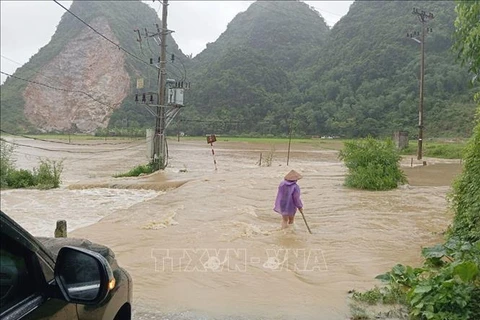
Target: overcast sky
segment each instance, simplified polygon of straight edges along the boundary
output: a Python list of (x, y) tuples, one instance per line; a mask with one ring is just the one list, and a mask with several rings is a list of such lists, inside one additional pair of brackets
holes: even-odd
[[(1, 70), (11, 74), (22, 64), (26, 63), (38, 50), (49, 42), (65, 10), (52, 1), (46, 1), (0, 0), (1, 24), (1, 44), (0, 48), (1, 54)], [(238, 13), (246, 10), (253, 1), (196, 1), (171, 1), (168, 10), (168, 28), (174, 31), (173, 36), (182, 51), (186, 54), (191, 54), (195, 55), (205, 49), (207, 43), (215, 41), (226, 29), (227, 25)], [(348, 10), (353, 1), (304, 1), (309, 5), (315, 7), (322, 15), (329, 26), (333, 26)], [(159, 1), (143, 1), (158, 11), (159, 16), (161, 16), (161, 10)], [(68, 9), (73, 1), (60, 1)], [(7, 78), (2, 74), (1, 83)]]

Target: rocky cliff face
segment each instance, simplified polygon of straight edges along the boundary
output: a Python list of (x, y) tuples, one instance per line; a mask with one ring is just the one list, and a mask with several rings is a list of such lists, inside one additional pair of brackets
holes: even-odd
[[(30, 83), (23, 94), (25, 102), (24, 112), (27, 119), (41, 130), (50, 131), (67, 131), (73, 129), (79, 132), (91, 133), (97, 129), (107, 127), (112, 112), (118, 108), (129, 92), (130, 84), (130, 79), (125, 67), (125, 55), (123, 51), (111, 49), (113, 45), (103, 39), (86, 26), (75, 38), (71, 39), (61, 52), (56, 57), (43, 67), (33, 81), (50, 85), (58, 89), (49, 88)], [(118, 40), (113, 33), (105, 18), (99, 17), (90, 23), (94, 28), (117, 44)]]

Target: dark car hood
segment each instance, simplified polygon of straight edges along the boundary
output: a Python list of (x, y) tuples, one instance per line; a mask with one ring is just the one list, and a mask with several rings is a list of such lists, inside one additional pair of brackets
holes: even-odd
[(85, 239), (73, 238), (58, 238), (40, 237), (36, 238), (42, 243), (44, 247), (52, 253), (52, 257), (53, 257), (55, 261), (60, 249), (65, 246), (71, 246), (84, 248), (98, 253), (105, 257), (109, 263), (112, 268), (118, 267), (116, 261), (114, 252), (109, 248), (103, 245), (97, 244)]

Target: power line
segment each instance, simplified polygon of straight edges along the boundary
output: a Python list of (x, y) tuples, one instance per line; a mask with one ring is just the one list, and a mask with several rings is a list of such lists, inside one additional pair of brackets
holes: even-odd
[(96, 33), (119, 49), (123, 51), (134, 58), (147, 65), (151, 67), (153, 67), (147, 62), (122, 47), (121, 46), (105, 36), (75, 14), (57, 1), (58, 0), (52, 0), (56, 3), (61, 7), (80, 21)]
[[(1, 55), (1, 57), (14, 63), (15, 63), (22, 67), (21, 68), (33, 71), (35, 73), (45, 78), (54, 82), (56, 82), (59, 80), (45, 75), (41, 72), (33, 68), (27, 67), (25, 65), (18, 62), (14, 60), (3, 55)], [(102, 102), (96, 101), (100, 103)], [(106, 105), (109, 107), (111, 106)], [(94, 99), (96, 102), (95, 98)]]
[(1, 57), (18, 65), (23, 68), (30, 70), (31, 70), (36, 73), (47, 79), (54, 81), (56, 81), (56, 80), (43, 74), (39, 71), (32, 68), (26, 67), (22, 64), (18, 62), (3, 55), (1, 55)]
[(49, 88), (51, 89), (65, 92), (80, 93), (85, 95), (96, 102), (105, 106), (109, 108), (110, 109), (114, 109), (114, 106), (109, 105), (97, 99), (88, 93), (78, 90), (70, 90), (62, 88), (53, 87), (53, 86), (42, 83), (36, 81), (24, 79), (20, 77), (15, 76), (2, 71), (0, 71), (0, 73), (20, 80)]
[[(187, 79), (187, 70), (184, 63), (183, 63), (181, 59), (177, 60), (179, 61), (183, 68), (184, 75), (181, 80), (182, 81), (186, 81)], [(173, 65), (181, 72), (180, 68), (173, 64), (173, 61), (172, 64)], [(172, 54), (170, 53), (167, 51), (168, 54)]]
[[(90, 146), (90, 144), (74, 143), (59, 141), (44, 139), (33, 137), (32, 137), (25, 135), (8, 132), (0, 128), (0, 132), (13, 136), (20, 137), (37, 141), (47, 142), (51, 143), (62, 144), (71, 145), (86, 146)], [(130, 144), (130, 142), (122, 142), (118, 143), (95, 143), (95, 145), (115, 145)]]
[(7, 140), (3, 138), (0, 138), (0, 140), (13, 145), (19, 146), (36, 149), (53, 152), (60, 152), (76, 154), (97, 154), (109, 152), (121, 151), (134, 148), (143, 145), (143, 143), (123, 148), (112, 149), (100, 151), (80, 151), (66, 150), (52, 149), (36, 146), (27, 145), (16, 142), (12, 142)]

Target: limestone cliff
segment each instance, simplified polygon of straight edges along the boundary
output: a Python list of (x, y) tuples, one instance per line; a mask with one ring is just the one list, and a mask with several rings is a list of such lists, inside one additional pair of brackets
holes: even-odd
[[(85, 27), (75, 38), (71, 39), (60, 53), (46, 65), (44, 65), (33, 81), (43, 83), (50, 82), (52, 86), (63, 90), (50, 89), (31, 83), (27, 86), (23, 94), (25, 105), (24, 113), (27, 119), (39, 129), (47, 131), (69, 131), (72, 127), (81, 132), (92, 132), (99, 128), (105, 128), (113, 111), (119, 107), (124, 98), (129, 94), (130, 79), (125, 67), (125, 53), (120, 50), (112, 50), (112, 45), (98, 36), (90, 28)], [(118, 42), (106, 19), (102, 17), (98, 17), (90, 24), (97, 30), (113, 41)]]
[[(158, 88), (157, 80), (158, 71), (154, 64), (160, 54), (160, 48), (152, 37), (145, 37), (145, 28), (151, 32), (157, 30), (155, 25), (161, 25), (157, 11), (139, 0), (119, 1), (94, 1), (74, 0), (62, 17), (51, 40), (0, 86), (0, 126), (4, 131), (34, 133), (41, 132), (66, 132), (93, 133), (106, 127), (153, 126), (156, 121), (144, 106), (135, 102), (134, 94), (142, 92), (155, 92)], [(174, 61), (169, 60), (166, 67), (169, 78), (184, 79), (186, 73), (184, 65), (188, 63), (188, 59), (181, 51), (172, 36), (168, 34), (167, 39), (168, 58), (174, 54)], [(145, 87), (136, 91), (136, 78), (144, 78)], [(142, 30), (143, 41), (139, 43), (136, 29)], [(84, 24), (89, 24), (98, 34)]]

